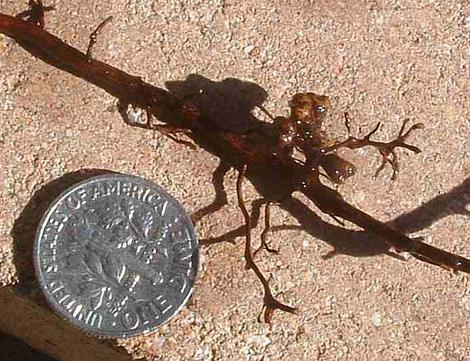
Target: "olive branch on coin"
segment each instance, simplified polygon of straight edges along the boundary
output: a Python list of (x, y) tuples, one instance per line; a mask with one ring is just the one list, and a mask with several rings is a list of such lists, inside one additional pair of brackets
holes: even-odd
[[(61, 275), (71, 279), (70, 285), (76, 295), (89, 299), (91, 308), (95, 311), (104, 305), (116, 316), (129, 300), (135, 300), (134, 290), (141, 277), (127, 268), (119, 253), (113, 250), (132, 250), (136, 254), (148, 244), (153, 244), (157, 241), (161, 241), (168, 235), (169, 225), (159, 223), (154, 210), (139, 206), (127, 199), (123, 199), (117, 203), (110, 201), (101, 203), (98, 211), (78, 211), (73, 214), (67, 223), (64, 230), (70, 250), (63, 263), (63, 269)], [(155, 254), (141, 254), (142, 258), (151, 259)], [(166, 253), (161, 252), (160, 256), (167, 258)]]

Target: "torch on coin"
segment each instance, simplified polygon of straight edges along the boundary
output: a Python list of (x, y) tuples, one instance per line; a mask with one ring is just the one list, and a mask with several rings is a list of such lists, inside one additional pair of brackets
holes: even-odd
[(89, 333), (102, 337), (128, 337), (152, 332), (173, 316), (185, 305), (191, 294), (197, 273), (199, 256), (197, 239), (192, 222), (181, 205), (162, 188), (153, 183), (138, 177), (118, 174), (109, 174), (88, 179), (69, 188), (55, 200), (43, 217), (37, 232), (34, 249), (34, 262), (39, 283), (51, 307), (74, 325)]

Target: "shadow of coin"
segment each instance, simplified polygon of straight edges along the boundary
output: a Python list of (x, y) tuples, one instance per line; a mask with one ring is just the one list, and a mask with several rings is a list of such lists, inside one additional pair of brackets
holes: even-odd
[(75, 184), (95, 176), (112, 173), (111, 171), (100, 169), (85, 169), (68, 173), (59, 178), (52, 181), (45, 185), (35, 192), (15, 222), (11, 234), (13, 238), (13, 259), (18, 275), (19, 281), (15, 288), (17, 292), (31, 298), (40, 299), (42, 298), (39, 293), (34, 270), (33, 261), (33, 248), (36, 231), (43, 216), (55, 199), (64, 191)]
[(55, 359), (45, 354), (30, 347), (27, 343), (20, 339), (8, 334), (4, 333), (0, 331), (0, 361), (56, 361)]

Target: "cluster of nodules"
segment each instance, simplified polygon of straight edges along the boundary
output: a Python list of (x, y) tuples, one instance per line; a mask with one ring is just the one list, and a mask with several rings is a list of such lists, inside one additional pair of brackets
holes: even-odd
[[(305, 159), (304, 163), (305, 175), (302, 183), (318, 179), (321, 174), (323, 174), (333, 182), (338, 184), (343, 182), (355, 173), (355, 167), (349, 162), (340, 157), (333, 151), (324, 151), (333, 144), (323, 130), (323, 122), (331, 105), (330, 99), (326, 96), (312, 93), (299, 93), (294, 95), (289, 104), (291, 109), (291, 113), (289, 117), (276, 117), (274, 120), (274, 125), (277, 135), (276, 156), (285, 159), (291, 159), (294, 155), (294, 150), (297, 150), (304, 154)], [(323, 169), (326, 174), (320, 172), (320, 167)]]

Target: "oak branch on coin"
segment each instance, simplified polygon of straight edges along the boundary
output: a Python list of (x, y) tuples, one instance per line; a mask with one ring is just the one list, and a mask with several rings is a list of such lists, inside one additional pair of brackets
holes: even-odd
[[(394, 252), (407, 252), (419, 260), (451, 270), (470, 273), (470, 260), (426, 244), (422, 240), (410, 238), (344, 201), (338, 192), (325, 184), (324, 179), (337, 184), (343, 182), (354, 173), (354, 166), (336, 153), (341, 148), (357, 149), (368, 146), (376, 148), (382, 156), (382, 163), (377, 172), (382, 171), (387, 164), (391, 165), (394, 179), (398, 169), (396, 149), (403, 148), (418, 153), (420, 149), (406, 142), (414, 130), (421, 128), (422, 124), (414, 124), (408, 128), (405, 120), (396, 139), (389, 142), (374, 141), (370, 138), (378, 131), (379, 124), (364, 137), (355, 137), (350, 134), (349, 117), (344, 114), (348, 137), (343, 141), (335, 141), (328, 139), (323, 130), (323, 119), (330, 106), (329, 98), (311, 93), (296, 94), (290, 102), (291, 114), (286, 117), (272, 117), (273, 123), (256, 122), (247, 130), (234, 131), (225, 129), (218, 120), (210, 117), (198, 104), (196, 95), (181, 97), (145, 82), (139, 77), (133, 76), (92, 57), (92, 49), (102, 25), (97, 28), (90, 38), (90, 45), (86, 52), (79, 51), (44, 30), (44, 12), (51, 8), (45, 8), (40, 1), (30, 0), (30, 8), (16, 17), (0, 14), (0, 32), (12, 38), (31, 54), (54, 66), (92, 83), (119, 99), (119, 111), (130, 124), (134, 125), (127, 116), (130, 107), (143, 109), (148, 119), (141, 127), (159, 131), (177, 141), (190, 146), (198, 145), (210, 151), (239, 172), (237, 184), (238, 203), (245, 221), (245, 252), (246, 268), (254, 271), (264, 287), (264, 321), (270, 322), (273, 312), (277, 309), (295, 314), (296, 309), (277, 300), (272, 293), (267, 279), (256, 264), (251, 239), (252, 219), (243, 199), (242, 185), (245, 176), (258, 185), (262, 184), (271, 191), (261, 194), (265, 197), (266, 213), (266, 227), (262, 234), (261, 245), (264, 249), (273, 252), (266, 242), (266, 235), (269, 230), (269, 206), (273, 203), (281, 203), (291, 198), (293, 193), (302, 192), (321, 210), (339, 222), (347, 220), (386, 241)], [(188, 137), (192, 142), (179, 139), (179, 134)], [(301, 159), (295, 156), (296, 152), (302, 155)]]

